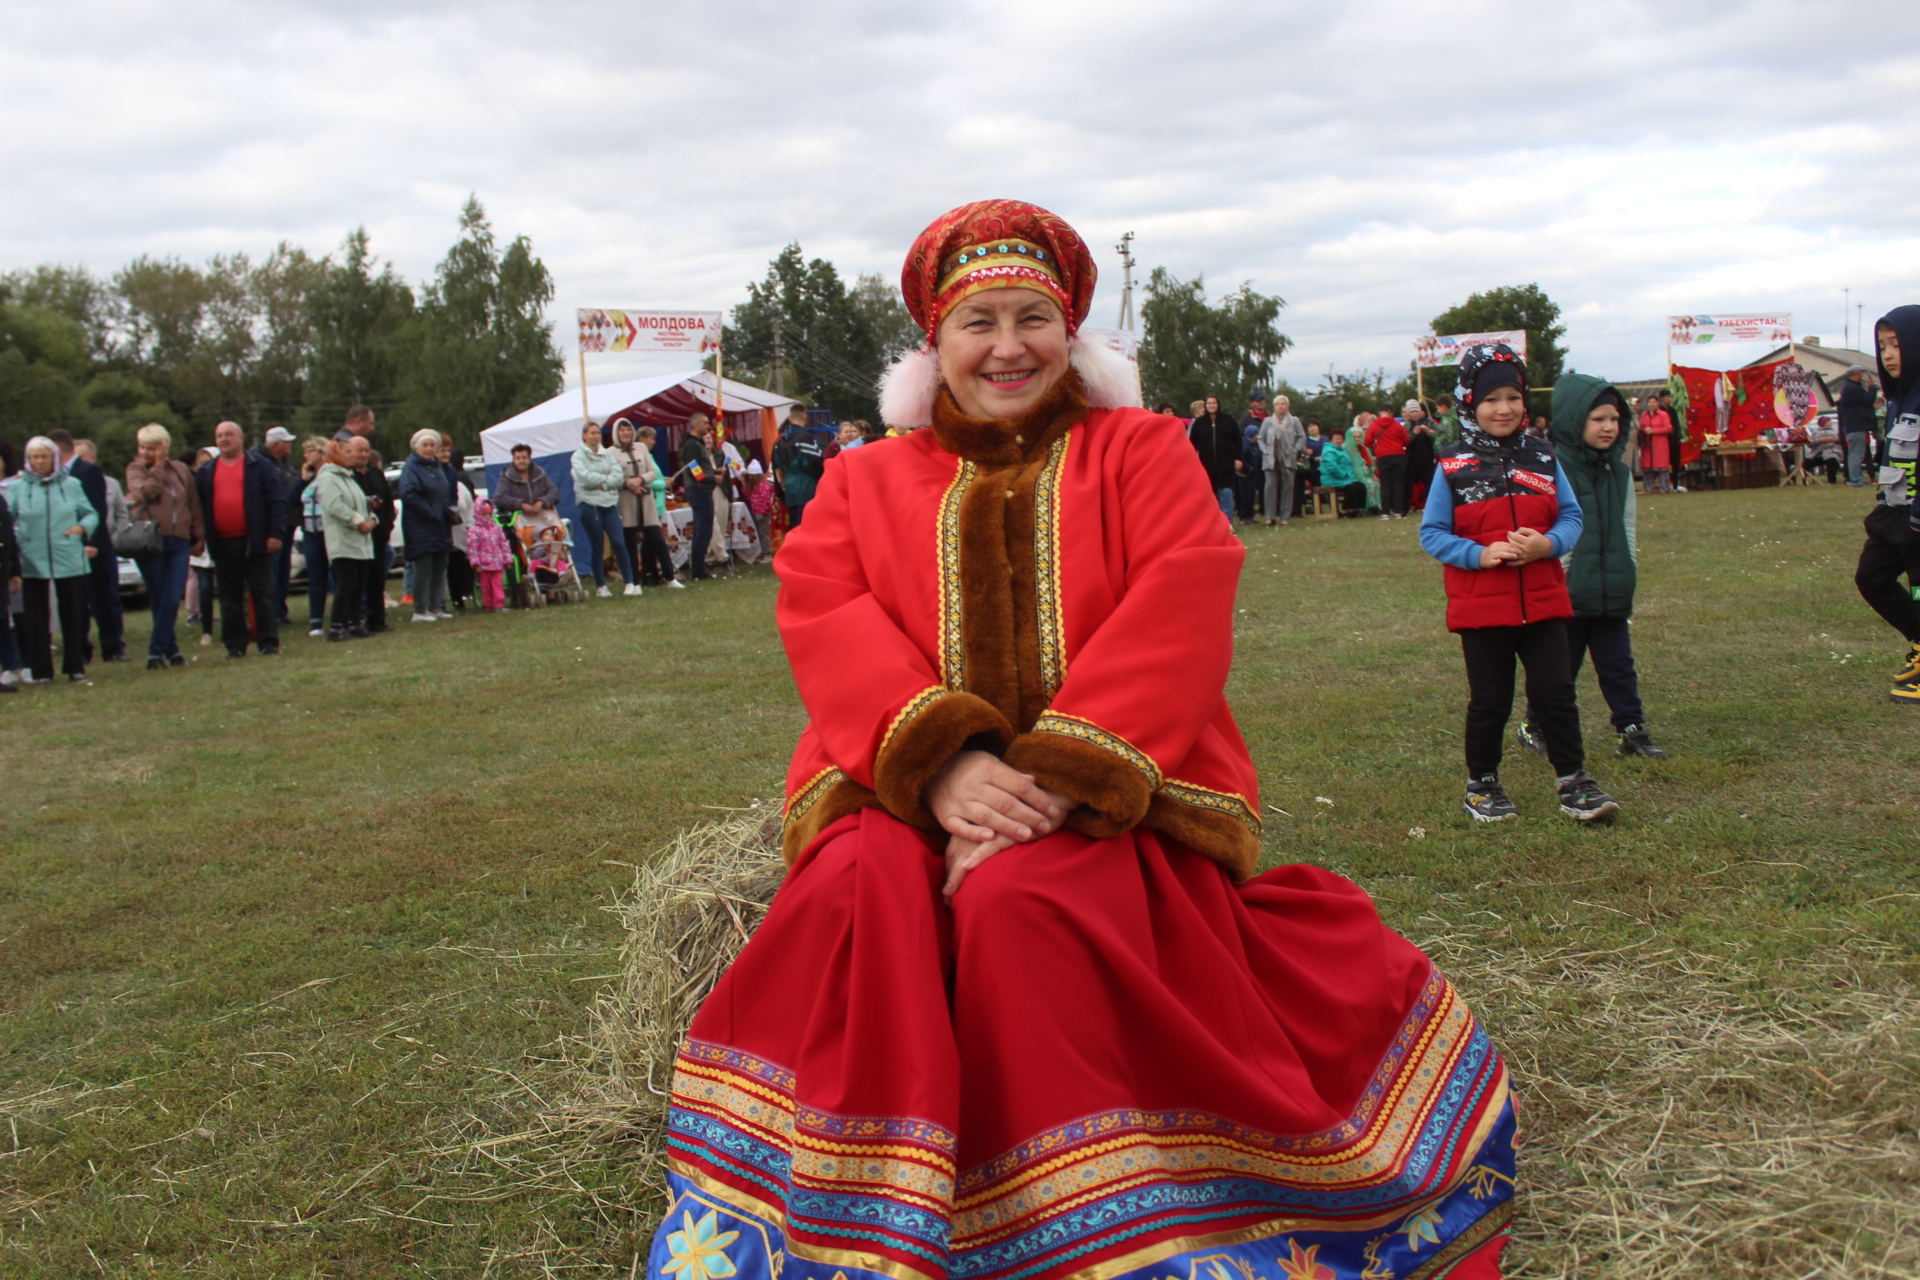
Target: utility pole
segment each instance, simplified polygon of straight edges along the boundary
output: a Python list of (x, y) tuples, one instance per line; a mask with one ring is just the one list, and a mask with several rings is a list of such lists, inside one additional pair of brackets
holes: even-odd
[(777, 304), (773, 311), (773, 366), (770, 389), (777, 394), (785, 395), (783, 319)]
[(1119, 244), (1114, 247), (1121, 256), (1123, 268), (1123, 290), (1117, 328), (1131, 331), (1134, 327), (1132, 268), (1137, 264), (1129, 249), (1135, 233), (1129, 231), (1124, 233)]

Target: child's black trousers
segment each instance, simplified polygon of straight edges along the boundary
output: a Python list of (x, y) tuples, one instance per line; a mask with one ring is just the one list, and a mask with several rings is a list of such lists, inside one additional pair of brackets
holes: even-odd
[(1544, 741), (1556, 776), (1568, 776), (1583, 767), (1584, 755), (1564, 620), (1557, 619), (1516, 626), (1465, 629), (1460, 634), (1470, 693), (1465, 726), (1465, 755), (1470, 778), (1498, 773), (1504, 732), (1515, 697), (1515, 661), (1525, 667), (1527, 696), (1534, 728)]

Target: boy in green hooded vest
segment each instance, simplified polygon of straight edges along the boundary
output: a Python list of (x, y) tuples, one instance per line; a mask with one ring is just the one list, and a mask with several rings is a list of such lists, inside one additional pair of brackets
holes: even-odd
[[(1557, 458), (1569, 478), (1583, 515), (1582, 534), (1565, 560), (1568, 590), (1575, 614), (1567, 623), (1568, 650), (1575, 678), (1588, 651), (1619, 740), (1619, 755), (1660, 760), (1668, 754), (1650, 740), (1640, 697), (1629, 626), (1637, 578), (1634, 485), (1623, 447), (1629, 421), (1625, 402), (1616, 389), (1601, 379), (1569, 372), (1561, 376), (1552, 391), (1551, 430)], [(1543, 755), (1547, 745), (1533, 728), (1531, 710), (1516, 732), (1520, 743)]]

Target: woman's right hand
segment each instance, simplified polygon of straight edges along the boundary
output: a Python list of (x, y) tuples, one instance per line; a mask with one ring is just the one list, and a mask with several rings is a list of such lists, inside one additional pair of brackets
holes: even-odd
[(930, 812), (949, 835), (980, 844), (1004, 837), (1009, 843), (1025, 842), (1058, 828), (1067, 811), (1031, 777), (1005, 764), (1000, 758), (986, 751), (965, 750), (955, 753), (927, 785), (923, 796)]
[(66, 536), (77, 536), (82, 537), (86, 536), (86, 528), (82, 525), (77, 524), (65, 531)]

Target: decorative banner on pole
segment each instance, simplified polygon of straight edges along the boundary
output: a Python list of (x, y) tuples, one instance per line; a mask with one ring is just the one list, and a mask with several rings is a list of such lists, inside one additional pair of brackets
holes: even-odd
[(1793, 341), (1791, 313), (1669, 316), (1669, 346), (1699, 345), (1714, 342), (1763, 342), (1786, 345)]
[(583, 308), (578, 311), (580, 348), (582, 353), (675, 352), (703, 357), (717, 351), (721, 345), (722, 313), (714, 312), (639, 311)]
[(1415, 366), (1420, 369), (1456, 366), (1467, 347), (1483, 343), (1506, 343), (1524, 360), (1527, 353), (1525, 331), (1492, 332), (1437, 336), (1428, 335), (1415, 339)]

